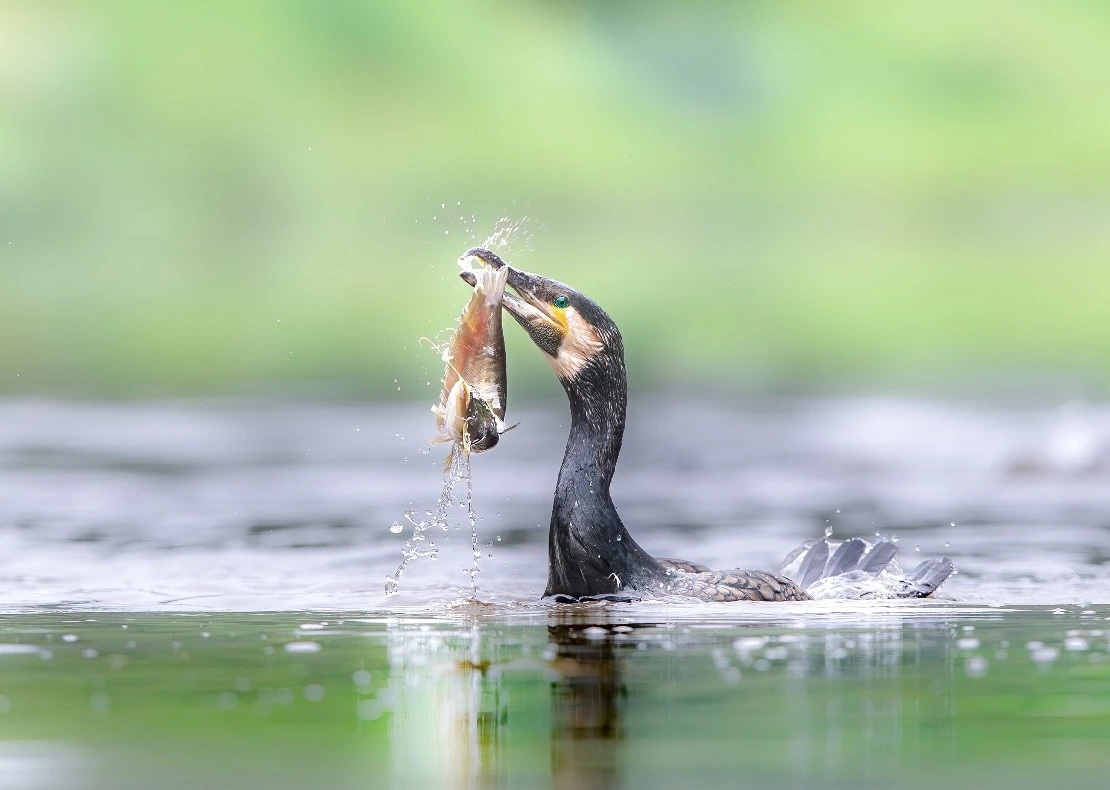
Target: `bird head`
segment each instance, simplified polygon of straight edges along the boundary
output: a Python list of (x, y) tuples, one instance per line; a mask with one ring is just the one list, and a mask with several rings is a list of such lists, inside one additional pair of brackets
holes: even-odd
[[(522, 327), (548, 360), (557, 376), (565, 384), (579, 378), (587, 368), (608, 362), (620, 365), (623, 373), (623, 347), (620, 334), (614, 322), (596, 302), (568, 285), (542, 276), (515, 269), (494, 253), (483, 248), (473, 248), (460, 257), (460, 263), (469, 263), (470, 267), (508, 268), (507, 284), (516, 292), (504, 294), (503, 306)], [(473, 286), (475, 277), (465, 267), (460, 276)]]

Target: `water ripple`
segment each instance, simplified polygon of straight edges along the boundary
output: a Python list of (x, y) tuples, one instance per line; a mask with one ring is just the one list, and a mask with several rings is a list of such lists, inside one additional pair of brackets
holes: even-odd
[[(464, 513), (455, 514), (455, 527), (436, 535), (440, 558), (413, 563), (397, 597), (385, 602), (383, 580), (396, 566), (407, 534), (388, 530), (406, 509), (431, 509), (441, 482), (441, 451), (424, 451), (431, 420), (421, 405), (218, 402), (87, 403), (0, 401), (0, 580), (5, 611), (44, 607), (135, 609), (273, 610), (278, 609), (410, 610), (469, 597), (470, 536)], [(832, 527), (836, 535), (895, 535), (906, 558), (951, 554), (962, 571), (943, 588), (947, 598), (965, 604), (1072, 604), (1110, 601), (1110, 408), (1087, 404), (1037, 408), (891, 398), (841, 398), (722, 405), (711, 401), (644, 401), (634, 408), (613, 495), (638, 541), (657, 554), (756, 567), (773, 567), (791, 547)], [(546, 527), (567, 421), (564, 404), (515, 411), (521, 425), (494, 450), (473, 459), (480, 553), (479, 598), (502, 607), (532, 606), (546, 579)], [(681, 430), (658, 431), (658, 414), (681, 415)]]

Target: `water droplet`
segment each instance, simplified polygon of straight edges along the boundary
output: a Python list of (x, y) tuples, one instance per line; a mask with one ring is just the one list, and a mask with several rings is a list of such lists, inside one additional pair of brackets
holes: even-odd
[(979, 656), (971, 656), (964, 663), (965, 673), (970, 677), (982, 677), (986, 675), (989, 669), (989, 663), (986, 658)]
[(1065, 649), (1070, 652), (1085, 651), (1089, 649), (1089, 644), (1087, 640), (1080, 636), (1071, 636), (1065, 639), (1064, 644)]
[(1040, 668), (1045, 669), (1055, 661), (1059, 657), (1059, 652), (1056, 648), (1048, 647), (1041, 647), (1031, 651), (1031, 658)]
[(403, 525), (398, 522), (396, 522), (389, 526), (389, 531), (394, 534), (400, 534), (403, 530)]
[(385, 588), (386, 595), (391, 597), (397, 594), (399, 589), (398, 583), (393, 577), (387, 577)]

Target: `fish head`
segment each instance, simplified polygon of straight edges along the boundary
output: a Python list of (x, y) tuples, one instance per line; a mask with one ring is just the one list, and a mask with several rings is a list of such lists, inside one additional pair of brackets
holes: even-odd
[(441, 404), (433, 408), (441, 435), (437, 441), (454, 441), (460, 443), (466, 452), (481, 452), (497, 445), (500, 433), (507, 430), (494, 412), (490, 402), (463, 380), (458, 378)]
[[(558, 377), (565, 382), (575, 379), (587, 365), (605, 355), (615, 358), (623, 367), (623, 344), (617, 326), (603, 309), (593, 300), (565, 283), (514, 268), (500, 258), (497, 254), (483, 248), (475, 248), (467, 251), (460, 260), (470, 261), (472, 267), (482, 266), (496, 270), (508, 269), (507, 285), (516, 293), (505, 292), (502, 304), (545, 355)], [(459, 275), (473, 286), (478, 281), (473, 272), (465, 270)]]
[(467, 410), (466, 425), (466, 439), (463, 446), (470, 452), (480, 452), (490, 449), (498, 443), (502, 424), (495, 414), (489, 401), (474, 392), (470, 399)]

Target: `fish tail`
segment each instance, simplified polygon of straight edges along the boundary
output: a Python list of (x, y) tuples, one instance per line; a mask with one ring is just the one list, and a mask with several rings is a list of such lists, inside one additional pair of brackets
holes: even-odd
[(483, 294), (487, 307), (496, 307), (500, 305), (507, 282), (509, 270), (507, 266), (496, 270), (483, 268), (475, 271), (476, 277), (475, 290)]

